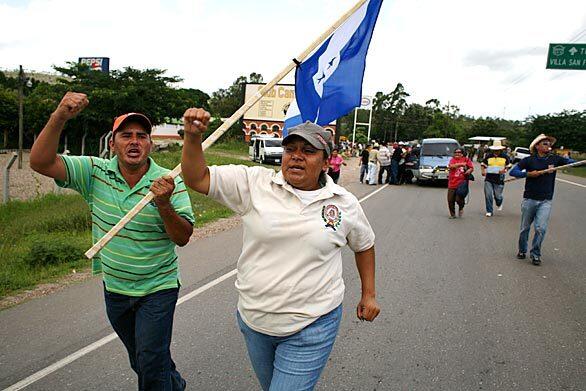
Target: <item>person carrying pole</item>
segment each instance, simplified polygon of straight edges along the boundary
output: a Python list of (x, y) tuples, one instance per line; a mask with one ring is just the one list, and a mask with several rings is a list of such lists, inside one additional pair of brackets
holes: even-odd
[(95, 243), (150, 190), (155, 198), (116, 236), (101, 250), (100, 255), (93, 260), (93, 273), (102, 273), (106, 310), (109, 321), (126, 348), (132, 369), (138, 374), (138, 390), (185, 390), (186, 383), (175, 367), (170, 351), (174, 313), (180, 285), (176, 245), (183, 246), (188, 243), (193, 230), (194, 218), (189, 197), (180, 176), (174, 180), (166, 174), (170, 171), (159, 166), (149, 157), (152, 147), (150, 119), (139, 113), (130, 113), (119, 116), (114, 121), (110, 146), (116, 156), (110, 160), (87, 156), (61, 156), (57, 154), (60, 135), (67, 121), (71, 120), (89, 104), (86, 94), (68, 92), (63, 98), (33, 145), (30, 157), (30, 165), (33, 170), (55, 179), (58, 186), (77, 190), (90, 205), (92, 217), (92, 236)]
[(524, 158), (510, 171), (510, 175), (517, 178), (526, 178), (525, 187), (521, 209), (522, 213), (517, 255), (517, 259), (525, 259), (528, 248), (528, 241), (531, 225), (534, 225), (534, 235), (530, 255), (531, 263), (537, 266), (541, 264), (542, 253), (541, 248), (548, 226), (552, 205), (552, 201), (555, 187), (556, 173), (555, 167), (570, 164), (573, 160), (551, 153), (555, 138), (541, 134), (533, 140), (530, 146), (531, 156)]
[(248, 167), (240, 165), (208, 166), (202, 150), (202, 138), (210, 113), (194, 108), (184, 113), (185, 133), (182, 162), (185, 183), (191, 188), (225, 205), (243, 217), (243, 248), (238, 261), (236, 285), (238, 292), (237, 321), (244, 338), (253, 368), (263, 390), (293, 391), (314, 389), (331, 353), (341, 321), (344, 284), (342, 277), (342, 250), (347, 244), (355, 254), (356, 264), (362, 284), (362, 294), (356, 309), (356, 315), (360, 320), (373, 321), (381, 311), (376, 301), (374, 233), (356, 197), (338, 185), (327, 175), (328, 157), (332, 151), (331, 133), (316, 124), (308, 122), (292, 127), (283, 141), (284, 152), (280, 171), (259, 167)]

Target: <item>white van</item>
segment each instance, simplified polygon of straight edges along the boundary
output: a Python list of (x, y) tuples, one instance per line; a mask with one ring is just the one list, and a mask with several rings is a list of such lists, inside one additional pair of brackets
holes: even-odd
[(422, 140), (419, 159), (417, 168), (412, 171), (419, 184), (425, 181), (430, 181), (447, 180), (449, 171), (447, 167), (450, 160), (453, 156), (453, 151), (460, 146), (457, 140), (448, 138), (431, 138)]
[(282, 138), (268, 137), (264, 137), (255, 137), (251, 138), (249, 146), (249, 156), (252, 161), (256, 161), (262, 164), (280, 164), (281, 162), (283, 151), (282, 143), (283, 139)]

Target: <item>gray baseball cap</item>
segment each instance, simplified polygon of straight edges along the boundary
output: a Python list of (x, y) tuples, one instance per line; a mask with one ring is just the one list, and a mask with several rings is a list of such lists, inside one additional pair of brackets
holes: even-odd
[(288, 134), (284, 139), (282, 143), (284, 145), (291, 141), (292, 136), (298, 136), (309, 142), (314, 147), (321, 150), (325, 150), (328, 156), (331, 154), (332, 148), (332, 133), (326, 130), (320, 126), (311, 122), (307, 121), (304, 123), (293, 127), (289, 129)]

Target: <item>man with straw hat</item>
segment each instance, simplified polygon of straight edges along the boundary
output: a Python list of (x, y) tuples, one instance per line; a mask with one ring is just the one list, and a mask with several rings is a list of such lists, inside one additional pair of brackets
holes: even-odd
[(481, 173), (485, 178), (484, 188), (486, 209), (486, 216), (490, 218), (493, 214), (493, 203), (496, 203), (497, 210), (502, 210), (504, 184), (505, 175), (510, 165), (510, 159), (504, 152), (505, 148), (502, 144), (502, 140), (495, 140), (491, 146), (489, 146), (490, 152), (486, 154), (481, 164)]
[(555, 184), (556, 173), (553, 168), (572, 163), (573, 160), (551, 153), (555, 138), (541, 134), (533, 140), (530, 146), (531, 156), (523, 159), (511, 170), (510, 175), (519, 178), (526, 178), (525, 189), (523, 197), (521, 223), (517, 259), (525, 259), (528, 247), (528, 238), (531, 225), (534, 224), (534, 234), (530, 256), (532, 263), (537, 266), (541, 264), (541, 246), (547, 230), (550, 215)]

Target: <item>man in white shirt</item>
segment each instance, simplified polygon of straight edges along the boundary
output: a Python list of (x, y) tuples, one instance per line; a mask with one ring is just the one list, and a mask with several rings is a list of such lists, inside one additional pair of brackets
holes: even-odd
[(385, 144), (382, 145), (379, 150), (378, 157), (378, 161), (380, 166), (378, 176), (378, 184), (383, 184), (382, 177), (383, 179), (383, 173), (386, 172), (386, 178), (385, 183), (390, 183), (391, 171), (391, 154), (389, 150)]

